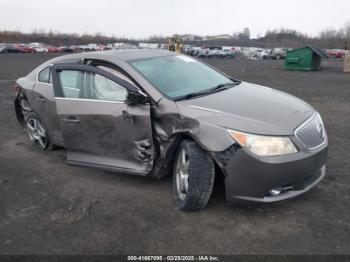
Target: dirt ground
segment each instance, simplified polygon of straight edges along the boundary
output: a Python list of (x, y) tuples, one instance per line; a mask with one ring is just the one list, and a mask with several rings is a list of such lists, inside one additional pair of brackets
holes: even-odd
[(13, 105), (14, 91), (12, 87), (16, 78), (24, 75), (36, 66), (52, 57), (52, 55), (28, 54), (0, 55), (0, 254), (7, 254), (350, 254), (350, 156), (350, 74), (342, 73), (342, 61), (324, 61), (322, 72), (296, 72), (283, 70), (283, 61), (257, 61), (233, 59), (205, 60), (225, 72), (243, 80), (283, 90), (309, 102), (322, 114), (329, 137), (329, 158), (326, 177), (318, 186), (305, 195), (288, 202), (261, 207), (226, 206), (223, 185), (218, 183), (207, 208), (201, 212), (185, 213), (175, 208), (172, 198), (172, 181), (170, 177), (157, 181), (147, 178), (99, 171), (92, 169), (70, 166), (65, 163), (65, 150), (61, 149), (51, 152), (42, 152), (32, 147), (24, 131), (16, 122)]

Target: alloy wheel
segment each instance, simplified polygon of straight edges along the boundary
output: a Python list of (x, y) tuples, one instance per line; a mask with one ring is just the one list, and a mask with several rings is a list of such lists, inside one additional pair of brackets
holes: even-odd
[(39, 120), (35, 118), (29, 118), (27, 121), (27, 128), (29, 137), (31, 141), (37, 144), (43, 149), (45, 149), (47, 146), (47, 142), (46, 131), (45, 129)]
[(185, 199), (187, 194), (188, 188), (189, 168), (189, 157), (185, 149), (182, 149), (182, 150), (179, 154), (176, 165), (176, 182), (177, 192), (180, 199), (183, 200)]

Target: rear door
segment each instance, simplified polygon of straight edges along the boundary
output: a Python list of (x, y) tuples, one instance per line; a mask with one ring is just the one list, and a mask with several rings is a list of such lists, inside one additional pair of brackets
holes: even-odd
[(67, 152), (67, 161), (72, 164), (90, 166), (105, 169), (145, 175), (152, 169), (154, 152), (150, 114), (150, 104), (144, 104), (129, 106), (126, 102), (128, 92), (138, 92), (136, 86), (104, 70), (91, 66), (78, 64), (61, 64), (53, 66), (53, 81), (55, 98), (59, 122)]
[(51, 65), (43, 69), (38, 73), (37, 80), (33, 87), (33, 95), (32, 100), (33, 98), (34, 103), (32, 103), (32, 109), (39, 114), (41, 119), (46, 125), (49, 130), (51, 138), (55, 141), (55, 143), (62, 144), (62, 134), (61, 134), (57, 117), (56, 107), (55, 103), (53, 86), (52, 82)]

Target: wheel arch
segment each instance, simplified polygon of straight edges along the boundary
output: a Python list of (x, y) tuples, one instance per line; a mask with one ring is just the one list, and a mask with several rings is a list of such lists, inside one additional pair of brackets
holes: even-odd
[[(214, 152), (207, 149), (200, 141), (196, 136), (191, 134), (185, 133), (183, 133), (182, 140), (180, 140), (177, 146), (177, 148), (178, 148), (182, 141), (187, 139), (190, 140), (194, 141), (202, 150), (206, 151), (213, 161), (215, 168), (215, 178), (213, 192), (215, 192), (217, 185), (221, 187), (220, 190), (224, 190), (224, 194), (226, 191), (226, 189), (224, 185), (222, 188), (222, 184), (224, 184), (224, 182), (226, 175), (222, 168), (222, 161), (220, 161), (217, 157), (218, 154), (222, 154), (219, 152)], [(228, 150), (224, 150), (223, 152), (227, 151)]]
[[(154, 167), (149, 176), (156, 178), (161, 178), (167, 175), (170, 175), (174, 162), (176, 153), (181, 143), (185, 140), (190, 140), (194, 142), (203, 150), (208, 153), (213, 160), (216, 170), (219, 170), (222, 175), (224, 176), (221, 168), (213, 154), (213, 152), (209, 151), (196, 137), (196, 136), (190, 133), (186, 132), (181, 132), (175, 134), (169, 138), (170, 145), (168, 145), (165, 153), (159, 153), (154, 165)], [(157, 141), (156, 146), (157, 148), (157, 152), (161, 152), (165, 147), (165, 145), (159, 141)], [(164, 169), (171, 169), (168, 172)]]
[(233, 157), (237, 151), (241, 149), (240, 145), (234, 142), (228, 143), (225, 145), (227, 146), (224, 150), (216, 151), (211, 151), (209, 147), (208, 149), (205, 144), (202, 143), (203, 139), (204, 138), (200, 138), (195, 134), (185, 132), (181, 134), (181, 138), (175, 148), (178, 148), (182, 141), (187, 139), (193, 141), (202, 149), (208, 153), (213, 161), (215, 168), (215, 178), (213, 192), (219, 191), (224, 193), (226, 196), (226, 178), (227, 174), (224, 169), (227, 164), (228, 160)]
[(23, 110), (27, 111), (28, 113), (33, 112), (33, 111), (29, 105), (29, 103), (24, 91), (23, 90), (20, 86), (16, 84), (15, 87), (18, 88), (19, 88), (15, 99), (14, 102), (15, 111), (16, 117), (20, 125), (23, 127), (25, 126), (26, 118), (25, 120), (26, 117), (23, 112)]

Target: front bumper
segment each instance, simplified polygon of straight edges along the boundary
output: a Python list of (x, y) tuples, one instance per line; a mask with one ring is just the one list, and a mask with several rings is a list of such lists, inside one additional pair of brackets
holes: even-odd
[[(327, 157), (328, 147), (326, 143), (325, 145), (318, 149), (313, 151), (305, 151), (283, 156), (265, 157), (261, 157), (254, 155), (239, 147), (235, 146), (231, 147), (225, 154), (216, 154), (214, 157), (221, 168), (225, 176), (226, 197), (228, 202), (247, 202), (268, 203), (286, 200), (302, 194), (308, 191), (321, 181), (325, 175), (326, 169), (325, 165)], [(277, 189), (281, 192), (276, 195), (271, 194), (272, 189)]]

